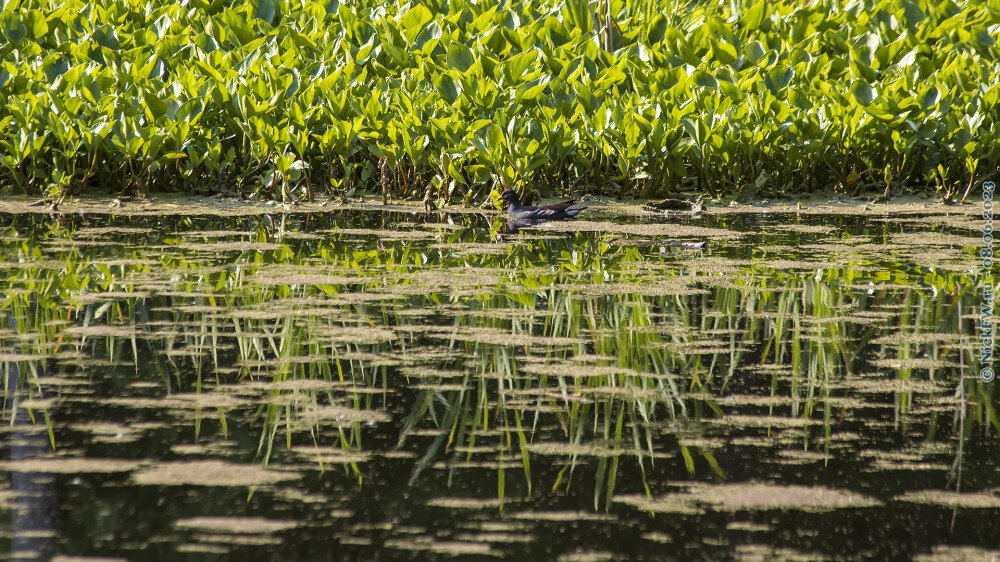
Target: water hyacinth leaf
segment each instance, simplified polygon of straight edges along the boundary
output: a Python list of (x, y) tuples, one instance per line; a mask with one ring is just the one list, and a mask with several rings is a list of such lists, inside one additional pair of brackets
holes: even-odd
[(439, 92), (446, 98), (449, 103), (454, 103), (458, 98), (460, 92), (458, 82), (449, 75), (447, 74), (434, 74), (432, 77), (432, 81)]
[(713, 76), (704, 71), (698, 70), (692, 76), (692, 82), (699, 87), (704, 88), (717, 89), (719, 86), (717, 79)]
[(507, 144), (505, 136), (502, 129), (495, 123), (487, 129), (487, 138), (489, 142), (489, 149), (491, 153), (506, 148)]
[(918, 25), (922, 23), (926, 17), (923, 11), (918, 4), (918, 3), (912, 0), (904, 0), (902, 3), (903, 7), (902, 18), (905, 25), (911, 29), (915, 29)]
[(863, 81), (858, 80), (853, 82), (850, 88), (850, 91), (854, 99), (859, 105), (868, 106), (877, 97), (877, 91), (870, 85)]
[(750, 64), (756, 64), (764, 55), (766, 51), (760, 41), (751, 41), (744, 49), (744, 55)]
[(38, 11), (32, 10), (23, 14), (22, 20), (26, 28), (31, 34), (32, 37), (37, 40), (43, 38), (48, 31), (48, 26), (44, 14)]
[(442, 35), (442, 29), (440, 25), (437, 21), (432, 21), (422, 29), (413, 42), (412, 46), (426, 54), (431, 54), (437, 46)]
[(599, 78), (595, 84), (598, 88), (607, 89), (620, 84), (628, 78), (628, 75), (617, 67), (610, 67), (603, 70)]
[(647, 35), (647, 40), (650, 45), (663, 42), (668, 26), (667, 18), (662, 14), (656, 14), (650, 22), (649, 25)]
[[(494, 54), (503, 54), (508, 44), (507, 40), (502, 32), (500, 28), (495, 28), (492, 32), (488, 33), (485, 38), (481, 37), (478, 41), (481, 49), (478, 54), (482, 56), (489, 53)], [(481, 58), (481, 63), (485, 60)]]
[(517, 30), (521, 25), (521, 21), (520, 17), (517, 12), (512, 10), (507, 11), (503, 12), (502, 20), (503, 28), (511, 30)]
[(220, 48), (219, 44), (214, 37), (205, 33), (202, 33), (197, 36), (196, 44), (200, 50), (206, 54), (212, 53)]
[(177, 113), (182, 105), (177, 99), (173, 98), (168, 98), (166, 102), (165, 114), (168, 119), (172, 121), (177, 120)]
[(45, 58), (42, 65), (42, 69), (49, 83), (53, 83), (57, 78), (61, 76), (69, 70), (69, 63), (61, 54), (51, 54)]
[(748, 32), (754, 32), (762, 29), (764, 24), (768, 17), (768, 6), (766, 2), (755, 2), (747, 9), (743, 10), (740, 20), (741, 26)]
[(27, 37), (28, 32), (28, 28), (14, 12), (10, 11), (0, 12), (0, 31), (7, 40), (13, 44), (18, 44)]
[(693, 141), (697, 144), (701, 144), (706, 134), (704, 123), (700, 120), (689, 118), (685, 118), (680, 121), (683, 128), (688, 134)]
[(546, 76), (535, 80), (530, 83), (519, 88), (518, 95), (518, 99), (528, 101), (533, 100), (540, 96), (545, 89), (548, 82), (548, 77)]
[(423, 27), (433, 19), (433, 15), (429, 9), (422, 4), (417, 4), (409, 9), (403, 16), (398, 19), (398, 23), (403, 29), (410, 30)]
[(276, 5), (270, 0), (257, 0), (254, 13), (255, 13), (256, 17), (270, 24), (274, 19), (276, 12)]
[(503, 63), (504, 73), (507, 80), (511, 83), (515, 83), (519, 81), (526, 72), (529, 67), (535, 62), (540, 52), (536, 49), (532, 50), (512, 57)]
[(871, 52), (866, 45), (856, 49), (851, 46), (850, 53), (851, 57), (849, 63), (850, 68), (854, 76), (861, 79), (872, 82), (876, 80), (877, 76), (873, 67), (873, 57)]
[(93, 40), (98, 44), (110, 50), (115, 51), (120, 48), (120, 42), (117, 33), (114, 28), (108, 25), (102, 25), (94, 28), (92, 35)]
[(920, 93), (919, 102), (921, 108), (925, 111), (934, 107), (938, 104), (941, 96), (941, 90), (936, 86), (930, 86)]
[(792, 68), (786, 67), (777, 67), (770, 70), (764, 77), (764, 84), (772, 94), (776, 96), (788, 86), (794, 76), (795, 72)]
[(972, 143), (972, 137), (970, 132), (963, 128), (956, 131), (950, 140), (951, 148), (954, 153), (960, 157), (964, 157), (968, 155), (974, 147), (974, 143)]
[(913, 65), (916, 60), (916, 49), (911, 49), (904, 54), (895, 65), (900, 68), (905, 68)]
[(167, 32), (173, 24), (173, 20), (166, 14), (164, 14), (154, 22), (153, 27), (158, 38), (163, 38)]
[(980, 27), (974, 27), (970, 32), (972, 42), (980, 51), (984, 57), (990, 57), (989, 49), (996, 44), (996, 40), (987, 30)]
[(161, 58), (157, 56), (154, 56), (144, 69), (144, 75), (150, 79), (165, 78), (167, 74), (167, 66), (165, 61)]
[(149, 111), (150, 118), (154, 120), (158, 120), (166, 114), (168, 106), (167, 103), (162, 100), (150, 91), (145, 91), (142, 93), (145, 104)]
[(448, 47), (447, 60), (449, 68), (458, 70), (464, 73), (476, 62), (475, 56), (469, 48), (458, 43), (453, 43)]
[(727, 65), (736, 61), (737, 55), (736, 48), (728, 43), (711, 38), (710, 40), (712, 47), (712, 54), (720, 63)]
[(672, 155), (666, 159), (666, 168), (676, 177), (684, 177), (687, 173), (686, 167), (682, 158)]

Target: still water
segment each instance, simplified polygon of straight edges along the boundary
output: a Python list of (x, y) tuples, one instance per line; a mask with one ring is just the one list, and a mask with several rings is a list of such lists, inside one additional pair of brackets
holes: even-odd
[[(512, 558), (526, 560), (981, 559), (1000, 556), (1000, 448), (996, 385), (978, 380), (976, 237), (973, 216), (944, 210), (887, 215), (716, 213), (700, 218), (650, 219), (612, 209), (589, 211), (589, 220), (506, 234), (496, 218), (472, 213), (426, 215), (399, 208), (356, 208), (278, 214), (0, 214), (1, 364), (5, 384), (0, 472), (1, 547), (11, 559), (93, 556), (138, 560), (424, 560)], [(671, 244), (705, 241), (700, 252)]]

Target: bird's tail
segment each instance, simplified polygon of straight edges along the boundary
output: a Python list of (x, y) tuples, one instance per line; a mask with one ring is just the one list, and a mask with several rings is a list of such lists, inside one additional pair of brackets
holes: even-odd
[(578, 214), (584, 210), (588, 208), (589, 207), (577, 207), (579, 208), (574, 208), (568, 209), (564, 212), (570, 217), (574, 217)]

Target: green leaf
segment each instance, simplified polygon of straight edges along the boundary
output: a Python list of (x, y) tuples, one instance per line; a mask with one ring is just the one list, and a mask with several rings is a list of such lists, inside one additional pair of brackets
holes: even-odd
[(996, 41), (987, 30), (980, 27), (975, 27), (969, 31), (970, 33), (972, 41), (979, 49), (984, 56), (989, 56), (989, 48), (995, 45)]
[(903, 22), (912, 29), (917, 27), (926, 17), (918, 4), (911, 0), (905, 0), (903, 3)]
[(459, 94), (459, 90), (457, 82), (448, 74), (432, 74), (431, 79), (437, 89), (450, 103), (454, 103), (457, 99)]
[(69, 70), (69, 63), (59, 53), (49, 55), (45, 58), (42, 65), (42, 69), (49, 83), (53, 83), (60, 76)]
[(854, 99), (859, 105), (868, 106), (877, 96), (877, 91), (870, 85), (863, 81), (858, 80), (853, 82), (850, 88), (850, 91)]
[(215, 38), (205, 33), (201, 33), (194, 39), (195, 43), (203, 53), (208, 54), (220, 48), (219, 44)]
[(114, 51), (120, 50), (120, 42), (114, 28), (108, 25), (102, 25), (94, 28), (92, 35), (93, 40), (100, 45)]
[(45, 19), (45, 16), (40, 12), (32, 10), (23, 14), (23, 18), (24, 24), (31, 33), (33, 38), (37, 40), (42, 38), (48, 31), (48, 26)]
[(652, 45), (663, 41), (665, 37), (668, 24), (666, 17), (662, 14), (657, 14), (649, 23), (647, 38), (648, 44)]
[(529, 51), (512, 57), (503, 63), (504, 69), (504, 74), (511, 83), (518, 83), (522, 77), (530, 66), (534, 63), (538, 56), (539, 52), (536, 48)]
[(503, 149), (506, 145), (506, 142), (504, 134), (501, 128), (494, 123), (488, 130), (487, 134), (487, 138), (489, 142), (488, 148), (493, 152)]
[(4, 11), (0, 13), (0, 22), (2, 22), (2, 32), (11, 44), (18, 44), (27, 37), (28, 29), (26, 25), (12, 12)]
[(772, 94), (776, 96), (789, 85), (795, 73), (793, 69), (788, 67), (775, 67), (768, 72), (764, 77), (764, 85), (770, 90)]
[(744, 47), (744, 54), (750, 64), (756, 64), (764, 55), (766, 51), (760, 41), (753, 41)]
[(540, 96), (545, 89), (548, 83), (548, 76), (541, 78), (534, 81), (526, 87), (523, 87), (523, 92), (519, 93), (518, 99), (523, 100), (532, 100)]
[(166, 114), (168, 104), (149, 91), (144, 91), (142, 95), (147, 107), (148, 107), (154, 120), (158, 120)]
[(719, 86), (717, 79), (713, 76), (703, 71), (699, 70), (692, 75), (693, 82), (698, 86), (702, 88), (706, 88), (717, 89)]
[(428, 23), (433, 19), (433, 15), (427, 7), (421, 4), (419, 4), (409, 9), (398, 21), (399, 25), (404, 29), (410, 29), (422, 27)]
[(723, 41), (718, 41), (714, 39), (710, 39), (713, 56), (720, 62), (727, 65), (735, 62), (737, 55), (735, 47)]
[(745, 31), (748, 35), (752, 34), (760, 29), (763, 23), (767, 18), (769, 5), (767, 2), (758, 0), (748, 9), (744, 11), (740, 20)]
[(276, 12), (275, 4), (270, 0), (258, 0), (255, 7), (255, 13), (256, 17), (270, 24), (271, 24), (274, 19)]
[(469, 48), (461, 44), (455, 42), (448, 46), (447, 61), (449, 68), (455, 69), (465, 73), (475, 62), (475, 56)]
[(913, 65), (916, 59), (917, 49), (911, 49), (904, 54), (896, 65), (897, 67), (902, 68), (908, 67)]
[(930, 86), (920, 93), (918, 99), (920, 107), (925, 111), (934, 107), (938, 104), (941, 96), (941, 92), (937, 86)]

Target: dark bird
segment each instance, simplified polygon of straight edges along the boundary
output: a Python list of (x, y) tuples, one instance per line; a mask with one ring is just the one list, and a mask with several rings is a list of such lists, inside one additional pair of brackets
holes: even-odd
[(516, 191), (508, 189), (500, 193), (499, 200), (506, 204), (507, 212), (509, 216), (520, 221), (534, 221), (538, 222), (560, 220), (568, 220), (573, 218), (587, 207), (570, 208), (577, 200), (570, 200), (554, 204), (542, 206), (525, 206), (521, 204), (520, 198)]

